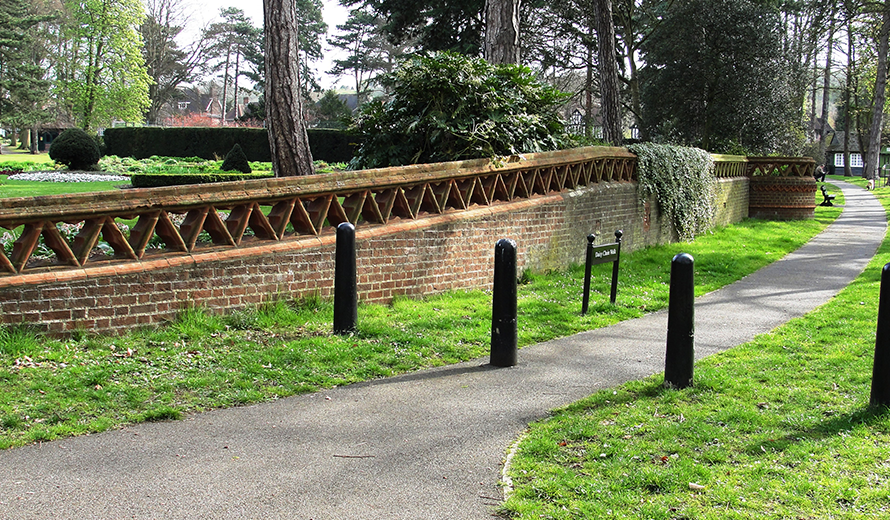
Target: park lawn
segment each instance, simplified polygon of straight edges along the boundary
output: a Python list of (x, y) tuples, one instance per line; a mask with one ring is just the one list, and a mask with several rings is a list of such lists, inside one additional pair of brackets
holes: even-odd
[(118, 189), (122, 186), (130, 186), (128, 181), (70, 182), (45, 182), (10, 180), (4, 175), (0, 175), (0, 198), (23, 197), (31, 197), (51, 195), (108, 191)]
[[(492, 297), (489, 291), (458, 291), (416, 300), (400, 298), (387, 305), (359, 305), (359, 333), (349, 336), (331, 335), (332, 303), (315, 298), (293, 301), (283, 298), (272, 304), (222, 317), (209, 315), (198, 309), (189, 309), (167, 327), (135, 331), (120, 337), (93, 336), (84, 330), (65, 340), (49, 340), (19, 327), (0, 329), (0, 448), (99, 431), (141, 421), (176, 419), (187, 413), (256, 402), (478, 358), (489, 354)], [(581, 266), (550, 273), (524, 273), (519, 290), (519, 343), (526, 345), (611, 324), (665, 307), (667, 303), (670, 260), (680, 250), (695, 256), (699, 292), (707, 292), (734, 281), (798, 248), (840, 215), (840, 208), (818, 208), (816, 220), (801, 222), (747, 221), (700, 236), (695, 242), (648, 248), (623, 255), (617, 305), (608, 304), (611, 265), (599, 265), (594, 269), (590, 313), (580, 316), (583, 275)]]
[(9, 163), (20, 164), (54, 165), (54, 161), (49, 157), (48, 153), (42, 153), (34, 155), (23, 151), (18, 152), (0, 154), (0, 169), (4, 169)]
[[(890, 412), (868, 409), (881, 268), (890, 261), (890, 240), (885, 240), (871, 264), (852, 284), (824, 306), (742, 346), (697, 362), (694, 387), (682, 390), (664, 389), (663, 374), (609, 389), (553, 413), (552, 418), (533, 424), (518, 444), (508, 472), (514, 487), (501, 512), (508, 518), (746, 519), (751, 518), (890, 518)], [(875, 192), (886, 208), (890, 209), (890, 187)]]

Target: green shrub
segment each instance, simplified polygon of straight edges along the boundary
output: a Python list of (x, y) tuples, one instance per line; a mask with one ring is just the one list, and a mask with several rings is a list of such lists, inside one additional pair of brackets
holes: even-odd
[(563, 124), (557, 113), (558, 106), (566, 99), (566, 95), (537, 81), (529, 68), (512, 65), (492, 65), (483, 59), (467, 57), (452, 53), (438, 53), (430, 56), (417, 56), (407, 61), (395, 72), (385, 76), (382, 82), (393, 94), (388, 102), (373, 101), (364, 105), (357, 117), (353, 128), (360, 137), (361, 144), (351, 164), (352, 168), (367, 168), (490, 157), (558, 149), (564, 140)]
[(231, 174), (233, 173), (191, 174), (187, 173), (177, 174), (140, 173), (130, 176), (131, 185), (135, 188), (147, 188), (182, 185), (193, 184), (200, 184), (220, 182), (226, 182), (272, 178), (272, 174), (266, 173), (261, 174), (243, 173)]
[(240, 145), (236, 143), (227, 154), (221, 166), (221, 171), (239, 171), (243, 173), (251, 173), (252, 171), (247, 158)]
[(95, 166), (102, 155), (97, 141), (80, 128), (69, 128), (64, 131), (52, 142), (49, 152), (50, 158), (57, 162), (65, 165), (71, 170), (96, 170)]
[(654, 195), (662, 213), (672, 221), (681, 241), (690, 241), (697, 235), (711, 228), (716, 209), (716, 194), (717, 182), (715, 177), (713, 160), (708, 152), (695, 148), (649, 143), (629, 145), (628, 150), (637, 155), (637, 172), (641, 197)]
[[(107, 155), (145, 159), (152, 156), (201, 158), (197, 160), (212, 160), (222, 158), (237, 142), (250, 161), (271, 162), (271, 155), (267, 131), (259, 128), (222, 127), (215, 128), (187, 127), (161, 128), (157, 127), (123, 127), (106, 129), (104, 139)], [(309, 128), (307, 132), (313, 159), (331, 162), (347, 162), (352, 158), (356, 146), (354, 137), (341, 130)]]

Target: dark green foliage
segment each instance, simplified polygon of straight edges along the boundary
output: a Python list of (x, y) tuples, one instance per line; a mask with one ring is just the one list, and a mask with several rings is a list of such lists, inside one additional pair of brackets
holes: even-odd
[(236, 174), (228, 173), (198, 174), (200, 173), (191, 174), (187, 173), (177, 174), (140, 173), (130, 176), (131, 185), (135, 188), (147, 188), (193, 184), (200, 184), (263, 179), (273, 177), (268, 173), (257, 174), (247, 173), (240, 173)]
[[(417, 39), (418, 47), (427, 51), (450, 51), (457, 52), (470, 56), (477, 56), (481, 53), (485, 0), (452, 0), (448, 1), (428, 0), (376, 0), (369, 3), (387, 22), (383, 29), (391, 41), (401, 43)], [(351, 6), (362, 4), (362, 0), (348, 0), (343, 4)]]
[(52, 83), (45, 78), (46, 68), (40, 65), (47, 50), (40, 34), (40, 24), (51, 19), (53, 15), (36, 15), (28, 0), (4, 0), (0, 5), (0, 123), (7, 127), (18, 128), (28, 128), (37, 123), (49, 121), (52, 117), (48, 110), (44, 109)]
[[(210, 160), (224, 157), (233, 146), (238, 142), (249, 161), (271, 162), (271, 154), (266, 129), (228, 127), (222, 128), (188, 127), (164, 128), (151, 127), (135, 128), (110, 128), (105, 131), (104, 137), (107, 155), (144, 159), (152, 156), (179, 157), (199, 157)], [(332, 163), (349, 161), (353, 155), (355, 138), (340, 130), (324, 129), (307, 129), (313, 158)]]
[(50, 158), (65, 165), (71, 170), (94, 170), (96, 165), (102, 154), (96, 140), (80, 128), (71, 128), (65, 130), (53, 141), (49, 151)]
[[(333, 90), (328, 90), (316, 104), (317, 111), (320, 118), (323, 123), (328, 123), (327, 128), (339, 128), (346, 125), (342, 123), (347, 122), (351, 116), (351, 111), (345, 101)], [(339, 126), (331, 126), (332, 124)]]
[(393, 92), (388, 103), (376, 101), (365, 104), (356, 119), (355, 128), (362, 143), (350, 167), (367, 168), (489, 157), (557, 149), (563, 142), (563, 125), (556, 111), (558, 105), (567, 97), (558, 91), (537, 81), (529, 68), (512, 65), (493, 65), (482, 59), (465, 57), (454, 53), (439, 53), (426, 57), (415, 57), (404, 63), (395, 73), (385, 76), (383, 83)]
[(646, 66), (640, 71), (644, 122), (653, 138), (674, 143), (699, 147), (711, 152), (760, 154), (783, 151), (782, 146), (789, 138), (789, 122), (796, 121), (790, 83), (792, 75), (783, 54), (782, 44), (783, 28), (778, 11), (752, 0), (680, 0), (673, 4), (643, 47)]
[(221, 166), (221, 171), (239, 171), (243, 173), (251, 173), (252, 171), (247, 158), (240, 145), (236, 143), (228, 153), (225, 158)]

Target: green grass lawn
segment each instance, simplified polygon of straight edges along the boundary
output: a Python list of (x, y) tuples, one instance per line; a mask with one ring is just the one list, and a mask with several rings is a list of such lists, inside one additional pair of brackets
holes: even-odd
[[(160, 329), (136, 331), (123, 337), (101, 337), (82, 332), (65, 341), (44, 339), (22, 328), (0, 328), (0, 448), (109, 429), (133, 422), (178, 418), (185, 413), (256, 402), (477, 358), (489, 354), (492, 296), (486, 290), (449, 293), (420, 300), (397, 299), (390, 305), (360, 305), (358, 334), (345, 337), (331, 335), (332, 303), (315, 299), (287, 300), (222, 317), (208, 315), (197, 309), (186, 311), (173, 323)], [(817, 220), (780, 223), (753, 220), (717, 230), (690, 243), (650, 248), (623, 255), (617, 305), (608, 304), (611, 265), (595, 266), (590, 312), (580, 317), (583, 275), (581, 266), (545, 274), (526, 274), (519, 288), (519, 343), (525, 345), (603, 326), (662, 308), (667, 304), (670, 260), (681, 249), (696, 257), (697, 292), (707, 292), (734, 281), (800, 247), (840, 214), (840, 208), (817, 208)]]
[(30, 197), (61, 194), (96, 192), (114, 190), (123, 185), (129, 185), (128, 181), (74, 182), (37, 182), (31, 181), (9, 180), (6, 175), (0, 175), (0, 198), (23, 197)]
[(53, 161), (49, 157), (48, 153), (31, 154), (27, 151), (14, 149), (7, 153), (0, 154), (0, 168), (9, 163), (25, 163), (48, 164), (53, 164)]
[[(890, 412), (868, 409), (881, 267), (890, 261), (890, 242), (886, 240), (869, 266), (850, 286), (821, 308), (751, 342), (696, 363), (694, 388), (673, 391), (662, 387), (663, 375), (605, 390), (555, 413), (550, 419), (533, 424), (520, 443), (509, 472), (515, 487), (501, 513), (510, 518), (759, 519), (890, 518)], [(890, 208), (890, 187), (875, 192), (886, 208)]]

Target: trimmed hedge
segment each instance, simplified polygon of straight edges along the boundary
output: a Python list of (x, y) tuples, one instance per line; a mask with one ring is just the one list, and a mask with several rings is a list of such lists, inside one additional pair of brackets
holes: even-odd
[(133, 174), (130, 178), (131, 185), (135, 188), (147, 188), (221, 182), (226, 182), (272, 178), (271, 174), (266, 173), (258, 174), (229, 173), (193, 174), (169, 174), (147, 173)]
[[(173, 127), (169, 128), (151, 127), (107, 128), (104, 133), (105, 154), (142, 159), (154, 156), (179, 157), (199, 157), (210, 160), (225, 157), (235, 144), (239, 144), (249, 161), (271, 162), (271, 154), (266, 129), (231, 127)], [(357, 146), (354, 137), (341, 130), (325, 129), (307, 129), (313, 159), (333, 163), (350, 161)]]

